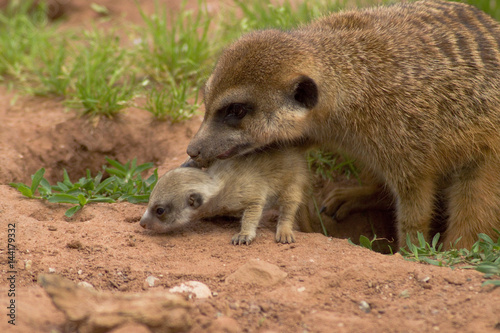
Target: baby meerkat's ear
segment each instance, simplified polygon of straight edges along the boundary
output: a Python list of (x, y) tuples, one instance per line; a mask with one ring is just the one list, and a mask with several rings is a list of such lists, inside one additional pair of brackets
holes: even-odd
[(309, 109), (314, 108), (318, 102), (319, 93), (318, 88), (314, 80), (307, 76), (300, 76), (298, 80), (296, 81), (295, 86), (294, 93), (293, 97), (295, 101), (303, 107)]
[(194, 209), (196, 209), (202, 205), (203, 203), (203, 198), (201, 194), (199, 193), (192, 193), (188, 196), (187, 201), (188, 205)]

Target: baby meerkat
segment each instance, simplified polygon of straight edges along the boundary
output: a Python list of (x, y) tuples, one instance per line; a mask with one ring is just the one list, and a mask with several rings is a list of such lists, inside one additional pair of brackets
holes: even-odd
[(241, 216), (241, 231), (232, 237), (232, 245), (250, 244), (256, 236), (256, 230), (263, 213), (267, 209), (275, 207), (280, 208), (276, 236), (276, 242), (291, 243), (295, 241), (293, 230), (296, 219), (299, 224), (308, 224), (308, 217), (304, 210), (304, 191), (309, 184), (308, 169), (303, 151), (294, 148), (282, 150), (269, 148), (254, 154), (224, 161), (216, 161), (207, 170), (191, 167), (181, 167), (171, 170), (161, 177), (152, 191), (147, 209), (141, 218), (140, 226), (159, 232), (164, 232), (193, 220), (223, 215)]
[[(225, 159), (246, 154), (275, 142), (286, 145), (304, 142), (329, 150), (339, 149), (359, 162), (373, 174), (377, 185), (359, 193), (367, 198), (379, 188), (389, 189), (394, 199), (399, 245), (405, 246), (406, 234), (417, 244), (419, 231), (430, 241), (431, 220), (437, 215), (446, 217), (445, 247), (461, 237), (458, 246), (471, 247), (480, 232), (496, 237), (494, 230), (500, 228), (500, 24), (475, 7), (461, 3), (441, 1), (419, 1), (369, 9), (345, 11), (331, 14), (309, 24), (289, 31), (267, 30), (253, 32), (242, 37), (222, 53), (204, 89), (205, 115), (203, 123), (187, 149), (188, 154), (202, 165), (208, 165), (217, 159)], [(326, 212), (334, 215), (344, 197), (337, 195), (331, 200), (326, 200)], [(357, 200), (355, 195), (347, 195), (348, 200)]]

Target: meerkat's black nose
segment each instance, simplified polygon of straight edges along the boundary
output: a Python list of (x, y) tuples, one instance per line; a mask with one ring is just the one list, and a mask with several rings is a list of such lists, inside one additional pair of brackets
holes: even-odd
[(191, 158), (196, 159), (200, 154), (200, 150), (197, 148), (193, 148), (195, 147), (188, 146), (187, 151), (187, 153)]

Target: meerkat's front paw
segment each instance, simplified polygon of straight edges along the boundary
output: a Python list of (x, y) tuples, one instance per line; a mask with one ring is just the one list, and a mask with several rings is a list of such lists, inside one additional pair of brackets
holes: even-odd
[(278, 228), (276, 235), (276, 242), (285, 244), (288, 243), (294, 243), (295, 241), (293, 230), (286, 228)]
[(231, 243), (234, 245), (240, 245), (244, 244), (248, 245), (252, 242), (255, 237), (255, 235), (245, 235), (241, 233), (236, 233), (232, 238)]

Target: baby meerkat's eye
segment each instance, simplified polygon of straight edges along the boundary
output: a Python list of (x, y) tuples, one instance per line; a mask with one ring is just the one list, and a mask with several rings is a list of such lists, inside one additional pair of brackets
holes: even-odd
[(171, 209), (171, 205), (167, 205), (163, 206), (157, 206), (154, 210), (155, 214), (158, 216), (162, 216), (162, 215), (170, 213)]

